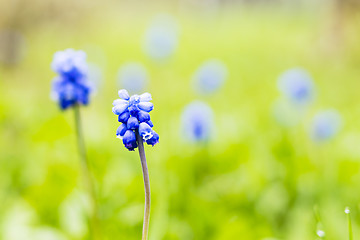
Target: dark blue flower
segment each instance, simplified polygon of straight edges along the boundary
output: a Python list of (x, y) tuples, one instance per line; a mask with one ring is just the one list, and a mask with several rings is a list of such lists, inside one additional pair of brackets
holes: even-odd
[(155, 145), (159, 142), (159, 135), (154, 131), (152, 131), (152, 138), (151, 138), (147, 140), (146, 141), (147, 144), (150, 145), (154, 146)]
[(123, 138), (123, 143), (124, 145), (128, 150), (133, 151), (136, 147), (137, 149), (137, 145), (136, 136), (134, 132), (135, 131), (129, 130), (127, 130), (124, 135)]
[[(159, 135), (152, 129), (153, 124), (150, 120), (150, 116), (149, 112), (153, 111), (153, 105), (150, 101), (152, 100), (150, 93), (145, 93), (141, 95), (132, 95), (131, 98), (126, 90), (123, 89), (118, 92), (120, 99), (116, 99), (113, 103), (113, 108), (112, 110), (114, 114), (118, 115), (118, 121), (124, 123), (118, 128), (116, 136), (123, 139), (123, 143), (127, 149), (132, 150), (137, 147), (136, 136), (134, 141), (132, 136), (140, 135), (146, 143), (153, 146), (157, 143), (159, 139)], [(133, 134), (127, 133), (132, 132)], [(133, 143), (135, 140), (135, 144)]]
[(88, 105), (89, 101), (89, 96), (93, 89), (93, 88), (87, 77), (87, 73), (86, 54), (82, 51), (75, 51), (71, 49), (66, 50), (55, 53), (53, 62), (52, 63), (52, 68), (59, 76), (53, 80), (52, 88), (52, 92), (51, 94), (54, 100), (58, 101), (59, 105), (62, 109), (66, 109), (76, 104)]

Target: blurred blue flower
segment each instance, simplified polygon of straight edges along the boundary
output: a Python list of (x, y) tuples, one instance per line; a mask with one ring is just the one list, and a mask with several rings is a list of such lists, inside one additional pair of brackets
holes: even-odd
[(330, 139), (336, 135), (339, 131), (341, 127), (342, 123), (342, 119), (341, 116), (337, 110), (332, 109), (330, 110), (321, 111), (315, 115), (312, 121), (310, 132), (311, 138), (316, 142), (321, 142)]
[(76, 51), (72, 49), (67, 49), (63, 51), (59, 51), (54, 54), (54, 57), (51, 66), (53, 70), (54, 71), (60, 75), (60, 76), (65, 77), (70, 80), (76, 80), (83, 77), (87, 75), (88, 71), (88, 67), (86, 61), (86, 53), (82, 51)]
[(203, 102), (198, 101), (194, 101), (187, 105), (184, 110), (182, 116), (182, 129), (185, 136), (188, 140), (195, 142), (205, 142), (209, 140), (212, 134), (214, 127), (213, 117), (213, 112), (210, 106)]
[(278, 87), (282, 94), (296, 104), (303, 105), (310, 103), (314, 97), (314, 86), (313, 81), (310, 75), (306, 70), (299, 68), (294, 68), (284, 72), (278, 79)]
[(144, 45), (143, 45), (145, 53), (153, 59), (158, 60), (162, 60), (167, 58), (172, 55), (175, 51), (177, 47), (178, 43), (178, 37), (177, 24), (175, 20), (169, 15), (164, 14), (156, 17), (154, 21), (146, 31), (144, 38)]
[(193, 80), (194, 88), (198, 93), (203, 94), (209, 94), (213, 93), (221, 87), (224, 83), (228, 75), (228, 71), (226, 65), (221, 61), (216, 59), (212, 59), (204, 62), (195, 73), (194, 76)]
[(134, 62), (129, 62), (121, 66), (118, 73), (118, 82), (120, 86), (126, 89), (131, 93), (137, 93), (143, 91), (147, 84), (148, 80), (148, 75), (146, 69), (142, 64)]
[(55, 53), (53, 61), (51, 65), (53, 70), (60, 75), (55, 77), (53, 81), (51, 95), (54, 100), (58, 101), (59, 105), (63, 110), (76, 104), (80, 104), (87, 105), (89, 102), (89, 95), (93, 89), (88, 79), (88, 69), (86, 61), (86, 56), (85, 52), (81, 51), (76, 51), (72, 49), (68, 49), (64, 51), (60, 51)]
[(159, 139), (159, 135), (152, 129), (153, 125), (150, 119), (149, 111), (150, 113), (153, 109), (153, 105), (150, 101), (152, 100), (151, 94), (146, 93), (139, 95), (132, 95), (131, 98), (126, 89), (123, 89), (118, 92), (120, 99), (114, 100), (112, 110), (114, 114), (118, 115), (118, 121), (122, 123), (119, 127), (116, 132), (116, 136), (123, 140), (123, 144), (128, 150), (132, 151), (137, 148), (136, 133), (138, 133), (148, 145), (152, 145), (153, 146), (158, 143)]

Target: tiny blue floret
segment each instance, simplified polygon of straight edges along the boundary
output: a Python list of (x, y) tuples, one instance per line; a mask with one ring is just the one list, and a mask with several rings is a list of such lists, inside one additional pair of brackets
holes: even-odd
[(59, 75), (54, 78), (52, 86), (52, 96), (54, 100), (58, 101), (60, 108), (64, 110), (76, 104), (88, 105), (89, 101), (89, 96), (93, 89), (92, 85), (88, 79), (88, 67), (86, 61), (86, 56), (85, 52), (81, 51), (76, 51), (72, 49), (66, 49), (68, 50), (60, 51), (55, 53), (53, 61), (51, 65), (52, 69)]
[(133, 151), (137, 146), (136, 138), (136, 134), (139, 134), (146, 143), (153, 146), (159, 141), (159, 136), (152, 128), (153, 124), (150, 120), (150, 116), (149, 112), (153, 111), (153, 105), (150, 101), (152, 100), (151, 95), (152, 94), (146, 93), (139, 95), (133, 95), (130, 97), (128, 93), (124, 88), (118, 92), (120, 99), (116, 99), (113, 103), (113, 108), (112, 110), (114, 114), (118, 115), (118, 121), (122, 123), (117, 130), (116, 135), (118, 138), (122, 138), (125, 146), (128, 150)]

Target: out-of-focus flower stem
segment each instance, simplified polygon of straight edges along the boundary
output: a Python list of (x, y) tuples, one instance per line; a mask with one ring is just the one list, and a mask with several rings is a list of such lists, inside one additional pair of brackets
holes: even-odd
[(77, 141), (80, 158), (83, 177), (87, 190), (90, 194), (91, 202), (91, 208), (90, 212), (88, 216), (89, 224), (89, 235), (90, 239), (95, 240), (100, 239), (99, 225), (98, 218), (98, 213), (97, 197), (95, 188), (90, 169), (90, 165), (86, 153), (84, 139), (81, 124), (81, 119), (80, 108), (79, 104), (74, 104), (74, 112), (76, 128)]
[(150, 186), (149, 175), (148, 170), (145, 153), (144, 149), (143, 140), (138, 131), (136, 131), (136, 135), (141, 163), (142, 167), (144, 183), (145, 193), (145, 201), (144, 218), (143, 223), (142, 240), (147, 240), (148, 238), (149, 221), (150, 217), (150, 200), (151, 202)]

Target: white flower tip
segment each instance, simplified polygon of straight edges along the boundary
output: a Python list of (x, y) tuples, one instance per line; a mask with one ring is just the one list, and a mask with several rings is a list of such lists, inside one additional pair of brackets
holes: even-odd
[(350, 213), (350, 208), (348, 207), (345, 208), (345, 213), (348, 214)]
[(322, 230), (317, 230), (317, 232), (316, 232), (319, 237), (321, 238), (325, 237), (325, 232)]
[(115, 137), (121, 140), (124, 138), (119, 135), (118, 135)]
[(144, 141), (151, 139), (153, 136), (154, 135), (150, 132), (143, 135), (143, 140), (146, 140)]

